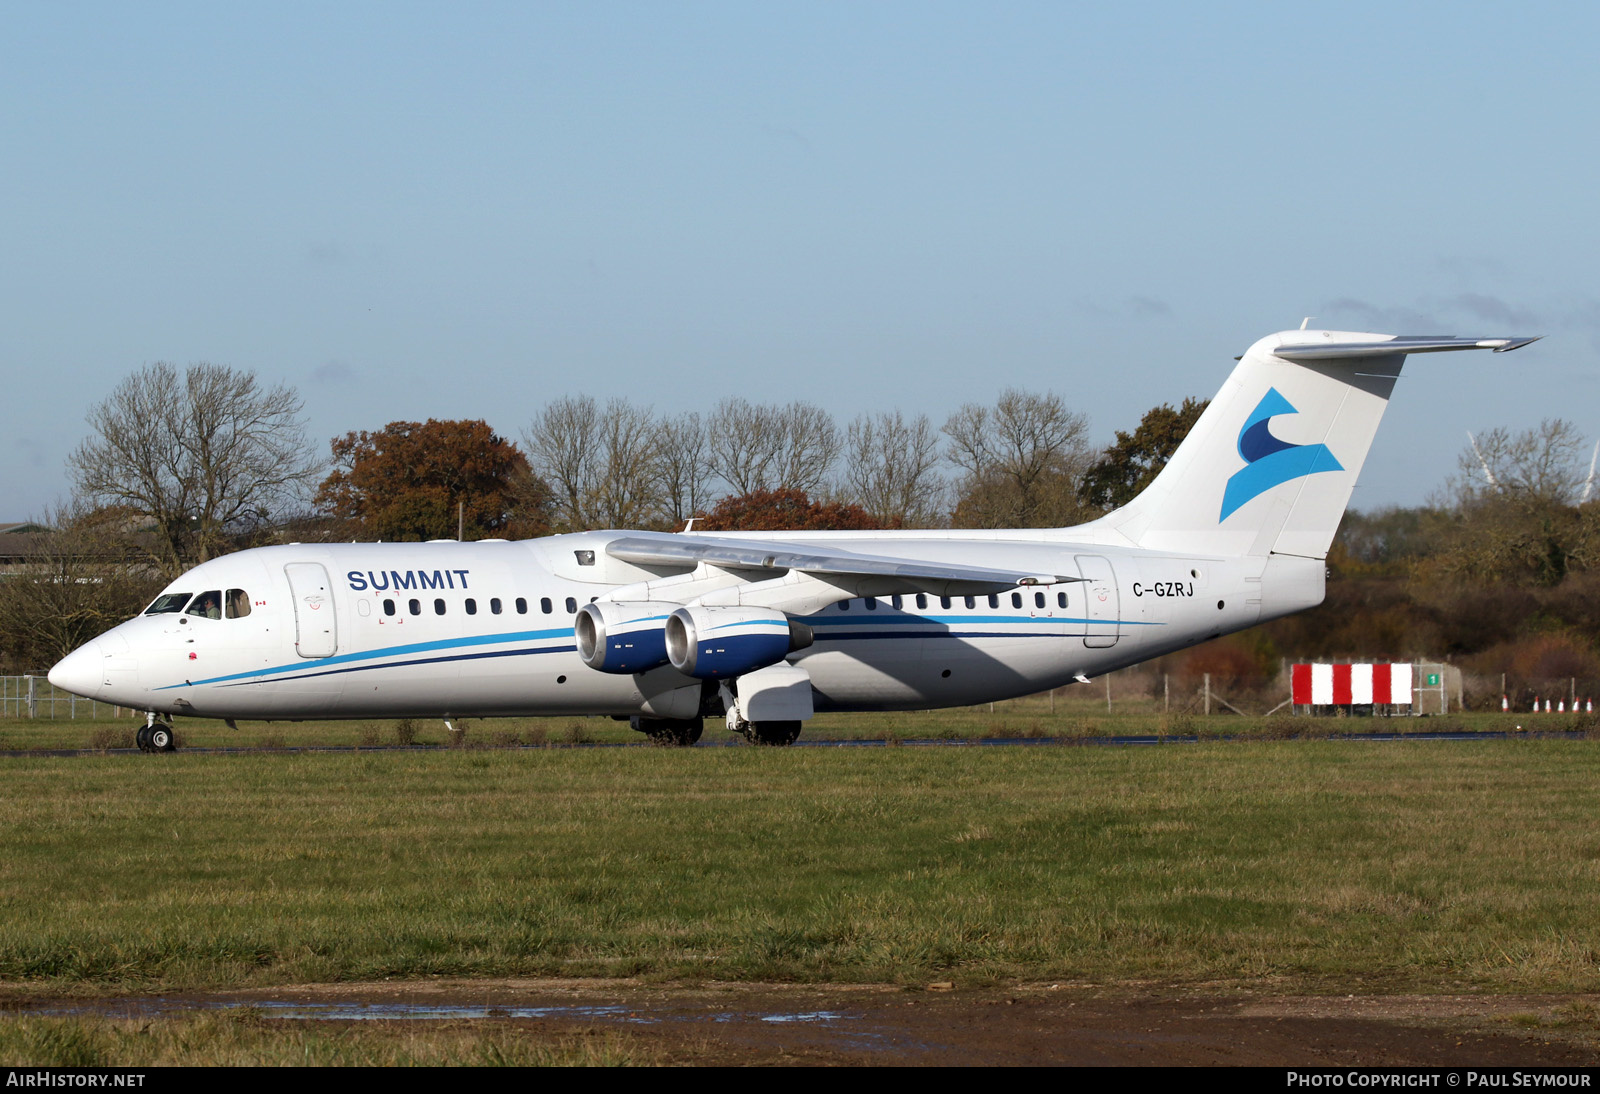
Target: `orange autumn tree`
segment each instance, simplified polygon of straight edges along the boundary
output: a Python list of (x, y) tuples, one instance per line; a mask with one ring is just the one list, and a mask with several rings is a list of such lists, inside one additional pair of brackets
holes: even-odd
[(350, 534), (366, 539), (409, 541), (456, 538), (459, 512), (463, 538), (520, 538), (547, 533), (550, 492), (529, 470), (528, 462), (516, 445), (497, 435), (483, 420), (429, 420), (425, 423), (391, 422), (379, 432), (354, 431), (332, 441), (334, 471), (322, 482), (314, 501), (326, 513), (351, 524)]

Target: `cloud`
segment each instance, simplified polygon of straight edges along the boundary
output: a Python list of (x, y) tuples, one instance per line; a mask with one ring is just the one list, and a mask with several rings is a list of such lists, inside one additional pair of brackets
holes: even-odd
[(1313, 324), (1330, 329), (1344, 328), (1385, 333), (1426, 334), (1444, 333), (1442, 328), (1448, 324), (1441, 324), (1429, 312), (1409, 307), (1381, 307), (1359, 299), (1345, 297), (1326, 302), (1321, 306), (1320, 315), (1313, 317)]
[(347, 383), (357, 378), (359, 371), (344, 361), (333, 360), (325, 363), (314, 369), (310, 377), (313, 383), (339, 385)]
[(797, 130), (787, 127), (776, 126), (763, 123), (760, 128), (763, 134), (776, 140), (796, 146), (809, 154), (813, 154), (814, 150), (808, 138)]
[(1135, 316), (1141, 318), (1160, 316), (1168, 316), (1172, 314), (1172, 308), (1163, 300), (1142, 296), (1134, 296), (1128, 302), (1128, 307)]
[(1117, 305), (1107, 306), (1089, 298), (1079, 298), (1073, 301), (1073, 306), (1082, 314), (1099, 318), (1130, 316), (1137, 319), (1143, 319), (1168, 316), (1172, 315), (1172, 308), (1167, 302), (1158, 298), (1137, 295), (1127, 298)]
[[(1449, 303), (1479, 319), (1505, 324), (1510, 327), (1531, 329), (1547, 325), (1535, 312), (1516, 308), (1497, 297), (1478, 293), (1461, 293), (1450, 299)], [(1507, 330), (1507, 334), (1523, 332)]]
[(46, 464), (46, 445), (34, 437), (24, 436), (14, 438), (12, 447), (19, 455), (22, 460), (31, 468), (43, 468)]
[[(1455, 334), (1488, 336), (1534, 334), (1541, 333), (1552, 325), (1552, 319), (1534, 310), (1517, 306), (1497, 296), (1476, 292), (1462, 292), (1443, 298), (1423, 297), (1408, 305), (1379, 306), (1357, 298), (1338, 298), (1323, 304), (1319, 325), (1330, 326), (1348, 325), (1353, 328), (1393, 334)], [(1479, 329), (1486, 324), (1496, 329)]]
[(1504, 280), (1507, 274), (1507, 269), (1504, 263), (1498, 258), (1474, 255), (1470, 256), (1451, 255), (1437, 257), (1436, 263), (1440, 270), (1455, 280), (1464, 284), (1478, 283), (1484, 280)]

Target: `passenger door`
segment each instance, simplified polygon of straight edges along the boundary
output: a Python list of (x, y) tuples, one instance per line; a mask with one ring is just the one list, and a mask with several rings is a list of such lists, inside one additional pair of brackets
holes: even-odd
[(283, 568), (289, 581), (296, 625), (296, 651), (305, 659), (332, 656), (337, 650), (337, 628), (335, 606), (326, 569), (319, 563), (289, 563)]

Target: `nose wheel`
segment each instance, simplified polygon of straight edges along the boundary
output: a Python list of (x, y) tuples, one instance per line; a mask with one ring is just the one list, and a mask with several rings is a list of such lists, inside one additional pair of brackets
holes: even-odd
[(153, 721), (136, 731), (136, 743), (140, 750), (146, 752), (171, 752), (176, 750), (176, 741), (174, 731), (169, 724)]

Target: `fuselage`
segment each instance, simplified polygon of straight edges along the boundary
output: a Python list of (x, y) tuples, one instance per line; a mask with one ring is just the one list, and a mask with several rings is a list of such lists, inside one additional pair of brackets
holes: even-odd
[[(633, 675), (596, 671), (579, 659), (573, 618), (582, 605), (663, 576), (661, 571), (606, 556), (605, 544), (622, 533), (592, 532), (515, 542), (285, 545), (247, 550), (201, 564), (171, 584), (151, 608), (70, 655), (50, 673), (53, 681), (78, 694), (157, 713), (240, 719), (601, 714), (687, 718), (699, 714), (706, 685), (666, 665)], [(947, 533), (785, 534), (785, 540), (899, 557), (986, 565), (1073, 577), (1055, 584), (971, 595), (941, 595), (926, 591), (844, 599), (797, 619), (814, 633), (814, 643), (786, 658), (809, 674), (816, 710), (922, 709), (999, 700), (1081, 680), (1321, 602), (1323, 563), (1287, 557), (1208, 558), (1040, 538), (965, 538)]]

